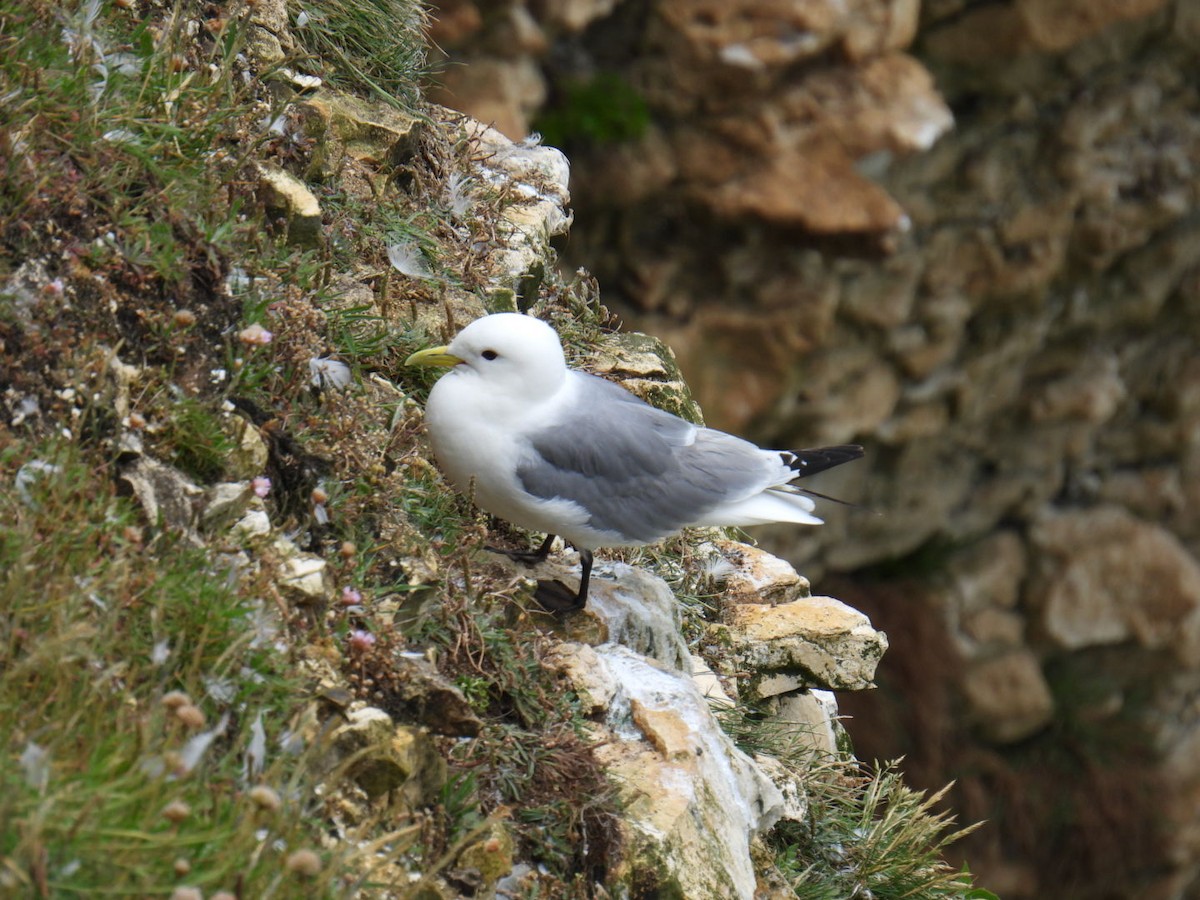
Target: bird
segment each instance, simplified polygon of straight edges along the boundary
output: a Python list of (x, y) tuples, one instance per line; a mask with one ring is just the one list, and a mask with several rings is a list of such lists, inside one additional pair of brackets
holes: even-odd
[(425, 405), (425, 426), (437, 463), (454, 487), (487, 512), (527, 530), (547, 534), (536, 551), (497, 551), (531, 566), (547, 559), (556, 535), (579, 551), (581, 584), (575, 592), (560, 582), (540, 582), (535, 597), (545, 607), (564, 612), (585, 607), (595, 549), (652, 544), (691, 526), (746, 526), (773, 523), (821, 524), (812, 496), (825, 497), (795, 485), (796, 480), (864, 456), (862, 446), (849, 444), (798, 450), (771, 450), (718, 430), (698, 425), (646, 403), (622, 387), (603, 378), (568, 367), (559, 335), (548, 323), (523, 313), (495, 313), (478, 318), (464, 327), (448, 345), (422, 349), (407, 358), (406, 365), (448, 368), (432, 387)]

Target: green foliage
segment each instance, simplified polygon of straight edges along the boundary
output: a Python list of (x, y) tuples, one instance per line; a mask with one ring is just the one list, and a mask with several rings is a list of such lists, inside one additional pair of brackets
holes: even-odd
[[(320, 848), (320, 810), (308, 783), (306, 759), (276, 751), (279, 735), (297, 709), (297, 687), (270, 636), (261, 602), (203, 552), (164, 535), (145, 545), (132, 507), (116, 495), (104, 468), (62, 444), (37, 446), (14, 441), (0, 451), (0, 483), (25, 485), (25, 491), (0, 491), (0, 519), (6, 523), (0, 543), (0, 733), (6, 736), (0, 775), (0, 892), (8, 896), (163, 895), (179, 884), (244, 891), (247, 895), (333, 896), (330, 875), (305, 883), (286, 869), (286, 853), (301, 847)], [(271, 786), (283, 805), (274, 812), (256, 806), (246, 791), (259, 783)], [(255, 741), (258, 727), (268, 741)]]
[(650, 123), (650, 111), (641, 95), (630, 85), (614, 73), (601, 73), (591, 79), (569, 82), (562, 89), (562, 96), (538, 117), (534, 125), (548, 145), (569, 147), (573, 144), (609, 144), (634, 140), (644, 134)]
[(426, 15), (421, 4), (412, 0), (289, 0), (288, 6), (294, 35), (310, 58), (307, 63), (318, 68), (318, 74), (335, 86), (371, 95), (408, 111), (414, 110), (419, 100), (419, 84), (426, 71), (425, 29)]
[(948, 788), (930, 795), (907, 788), (893, 765), (870, 771), (856, 765), (831, 764), (808, 767), (804, 780), (810, 807), (806, 824), (783, 823), (770, 835), (779, 868), (800, 900), (842, 900), (869, 896), (878, 900), (965, 898), (972, 889), (970, 872), (952, 870), (941, 858), (945, 847), (969, 833), (975, 827), (953, 830), (949, 815), (935, 810)]
[[(196, 268), (211, 265), (210, 245), (233, 240), (239, 206), (226, 189), (227, 173), (237, 170), (256, 141), (241, 141), (241, 153), (219, 149), (246, 127), (253, 97), (233, 62), (240, 51), (240, 29), (232, 28), (201, 42), (183, 35), (186, 18), (178, 7), (156, 34), (150, 21), (110, 16), (98, 2), (63, 8), (47, 3), (0, 0), (0, 19), (6, 25), (0, 39), (0, 130), (6, 151), (0, 178), (0, 233), (10, 248), (31, 248), (44, 238), (46, 222), (94, 233), (100, 239), (86, 249), (92, 266), (117, 256), (139, 278), (151, 273), (168, 285), (182, 284)], [(179, 63), (185, 50), (212, 70), (206, 78)]]
[(184, 472), (203, 483), (215, 482), (223, 471), (229, 453), (234, 447), (232, 439), (224, 432), (220, 418), (211, 409), (209, 405), (193, 398), (181, 398), (174, 403), (170, 415), (166, 420), (166, 432), (163, 436), (164, 445), (171, 449), (173, 463)]

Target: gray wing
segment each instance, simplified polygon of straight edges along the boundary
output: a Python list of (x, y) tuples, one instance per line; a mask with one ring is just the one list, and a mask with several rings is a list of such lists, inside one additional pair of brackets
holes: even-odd
[(590, 513), (590, 527), (620, 534), (629, 540), (652, 542), (680, 529), (727, 500), (744, 497), (762, 488), (769, 479), (770, 461), (756, 446), (724, 433), (701, 428), (649, 405), (623, 389), (594, 376), (579, 375), (584, 379), (581, 402), (561, 424), (531, 435), (531, 455), (518, 467), (517, 475), (526, 491), (542, 499), (564, 498), (579, 504)]

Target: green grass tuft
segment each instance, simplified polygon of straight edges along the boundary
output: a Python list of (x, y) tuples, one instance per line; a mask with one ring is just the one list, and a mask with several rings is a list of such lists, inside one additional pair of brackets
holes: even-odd
[(375, 97), (410, 112), (416, 110), (419, 99), (419, 85), (427, 70), (425, 43), (426, 14), (423, 7), (413, 0), (289, 0), (288, 7), (294, 35), (309, 56), (307, 63), (317, 68), (319, 74), (334, 86)]
[[(278, 741), (303, 702), (255, 589), (207, 553), (166, 535), (144, 544), (137, 513), (115, 490), (103, 467), (66, 444), (34, 446), (15, 441), (0, 451), (0, 482), (26, 484), (26, 492), (0, 491), (0, 519), (7, 523), (0, 541), (0, 727), (7, 761), (0, 769), (0, 885), (20, 896), (166, 895), (180, 884), (242, 892), (247, 896), (330, 896), (328, 877), (302, 884), (284, 868), (288, 852), (301, 848), (320, 849), (320, 804), (312, 792), (307, 758), (280, 752)], [(279, 811), (261, 810), (246, 793), (261, 783), (283, 798)], [(30, 463), (46, 463), (32, 480)]]

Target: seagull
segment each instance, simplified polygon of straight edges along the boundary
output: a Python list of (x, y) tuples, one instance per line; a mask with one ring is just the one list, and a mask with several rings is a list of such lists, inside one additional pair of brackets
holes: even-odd
[(860, 445), (843, 445), (793, 451), (764, 449), (727, 433), (697, 425), (648, 404), (615, 383), (567, 366), (559, 337), (550, 325), (526, 314), (497, 313), (470, 322), (448, 345), (420, 350), (406, 359), (406, 365), (450, 367), (430, 391), (425, 410), (426, 427), (437, 462), (452, 484), (485, 511), (528, 530), (548, 534), (535, 552), (500, 552), (530, 566), (546, 560), (556, 535), (579, 551), (582, 578), (576, 592), (558, 582), (541, 582), (535, 597), (546, 607), (561, 611), (582, 609), (586, 604), (594, 550), (603, 547), (651, 544), (691, 526), (746, 526), (780, 522), (821, 525), (811, 496), (823, 496), (796, 486), (796, 480), (863, 456)]

